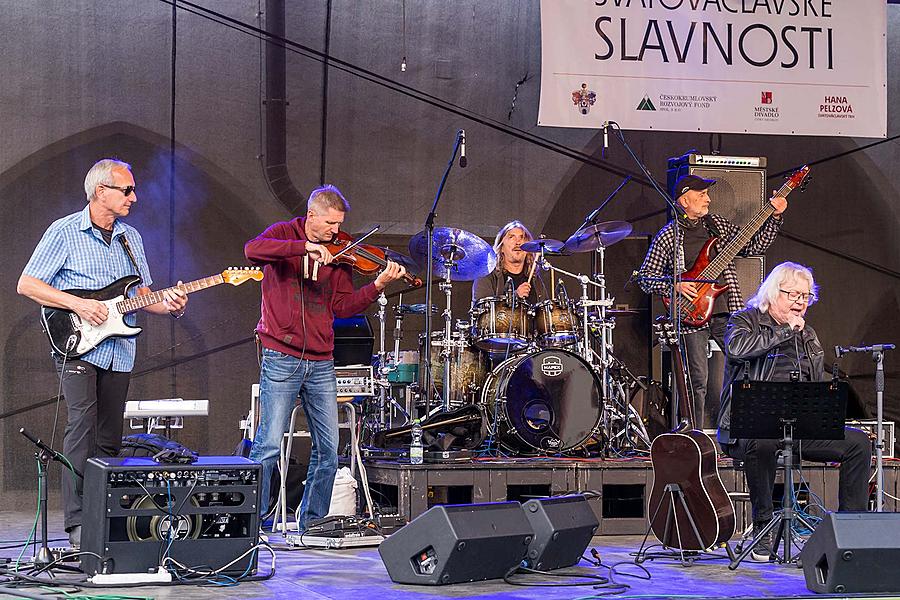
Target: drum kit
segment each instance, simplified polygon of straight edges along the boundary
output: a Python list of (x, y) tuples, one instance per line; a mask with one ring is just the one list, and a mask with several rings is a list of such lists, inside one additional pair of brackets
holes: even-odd
[[(487, 276), (496, 268), (497, 257), (492, 247), (477, 235), (458, 228), (435, 228), (432, 252), (434, 270), (446, 299), (441, 330), (432, 332), (429, 344), (423, 335), (419, 335), (418, 382), (410, 383), (407, 396), (415, 399), (403, 413), (420, 410), (424, 416), (473, 404), (482, 406), (487, 417), (490, 445), (512, 455), (612, 453), (649, 450), (650, 440), (639, 415), (629, 402), (629, 392), (639, 381), (613, 353), (613, 332), (618, 311), (612, 310), (614, 299), (608, 295), (604, 267), (606, 249), (631, 234), (631, 224), (614, 220), (583, 227), (564, 241), (541, 238), (523, 243), (520, 249), (533, 254), (537, 269), (550, 272), (552, 281), (568, 277), (580, 283), (581, 296), (569, 299), (563, 285), (551, 284), (551, 297), (531, 304), (510, 293), (475, 300), (466, 320), (453, 320), (451, 305), (453, 285)], [(408, 352), (400, 352), (403, 315), (428, 312), (424, 305), (396, 305), (393, 353), (385, 350), (386, 296), (379, 297), (380, 347), (377, 374), (381, 391), (379, 417), (372, 430), (386, 428), (387, 405), (401, 406), (391, 395), (390, 375), (409, 362)], [(551, 263), (554, 257), (593, 251), (599, 260), (596, 274), (571, 273)], [(391, 251), (387, 257), (412, 269), (422, 268), (428, 252), (424, 231), (413, 237), (409, 245), (410, 257)], [(431, 391), (422, 389), (425, 370), (430, 368)]]

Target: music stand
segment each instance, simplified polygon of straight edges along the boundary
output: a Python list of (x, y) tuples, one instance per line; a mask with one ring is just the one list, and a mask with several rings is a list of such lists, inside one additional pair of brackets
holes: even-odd
[[(794, 521), (801, 521), (810, 531), (815, 528), (805, 517), (794, 510), (793, 465), (793, 439), (812, 440), (844, 439), (844, 427), (849, 384), (835, 380), (823, 382), (777, 382), (751, 381), (744, 379), (733, 383), (731, 387), (731, 413), (730, 432), (733, 439), (782, 439), (785, 472), (782, 508), (774, 513), (771, 520), (728, 566), (733, 571), (772, 529), (778, 528), (771, 551), (778, 562), (785, 563), (794, 561), (791, 555)], [(784, 555), (779, 558), (777, 551), (780, 539), (784, 544)]]

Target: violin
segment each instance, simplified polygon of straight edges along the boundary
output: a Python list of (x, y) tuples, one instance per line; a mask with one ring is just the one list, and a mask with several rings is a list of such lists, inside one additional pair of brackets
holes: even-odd
[[(320, 243), (335, 257), (335, 262), (351, 265), (355, 271), (363, 275), (374, 276), (382, 269), (387, 266), (387, 261), (385, 251), (377, 246), (361, 243), (353, 246), (354, 242), (352, 236), (343, 231), (339, 231), (332, 241)], [(421, 287), (423, 283), (420, 278), (409, 273), (404, 273), (403, 278), (412, 287)]]

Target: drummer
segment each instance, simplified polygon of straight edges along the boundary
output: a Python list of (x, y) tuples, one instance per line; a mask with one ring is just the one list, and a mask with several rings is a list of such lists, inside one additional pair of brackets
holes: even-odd
[(523, 223), (517, 220), (513, 220), (502, 227), (497, 234), (493, 247), (497, 256), (497, 265), (493, 272), (474, 281), (472, 293), (473, 304), (484, 297), (501, 297), (507, 295), (510, 286), (514, 289), (518, 300), (523, 300), (533, 305), (549, 296), (538, 271), (534, 266), (535, 255), (521, 250), (521, 245), (535, 238)]

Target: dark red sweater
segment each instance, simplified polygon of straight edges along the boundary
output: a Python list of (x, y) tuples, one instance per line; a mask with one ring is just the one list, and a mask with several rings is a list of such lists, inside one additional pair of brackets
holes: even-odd
[(306, 254), (305, 216), (286, 222), (275, 223), (245, 245), (245, 255), (252, 264), (265, 266), (262, 284), (261, 318), (256, 329), (264, 346), (293, 356), (315, 360), (329, 360), (333, 358), (334, 341), (333, 322), (335, 317), (344, 318), (355, 315), (364, 310), (378, 297), (374, 282), (354, 291), (352, 284), (352, 271), (350, 265), (334, 264), (319, 267), (318, 281), (302, 278), (302, 256)]

